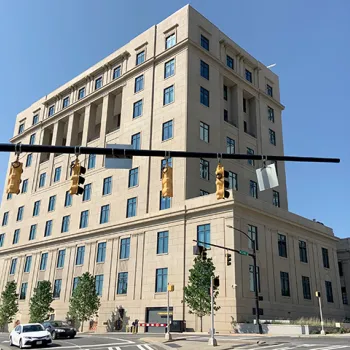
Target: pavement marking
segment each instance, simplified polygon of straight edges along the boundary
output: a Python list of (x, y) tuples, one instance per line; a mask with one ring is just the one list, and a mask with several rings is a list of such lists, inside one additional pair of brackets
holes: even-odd
[(137, 345), (138, 348), (142, 350), (146, 350), (144, 349), (149, 350), (153, 350), (149, 345), (145, 344), (141, 345)]
[(6, 340), (1, 343), (9, 343), (11, 341), (8, 340)]
[[(102, 336), (104, 337), (99, 337), (97, 338), (105, 339), (110, 339), (115, 340), (122, 341), (126, 343), (132, 344), (136, 344), (134, 343), (136, 342), (125, 339), (123, 339), (112, 337), (106, 337)], [(104, 344), (107, 345), (122, 345), (120, 344)], [(94, 337), (96, 338), (98, 337)]]
[[(134, 345), (134, 342), (127, 341), (125, 340), (124, 342), (120, 343), (99, 344), (88, 345), (84, 345), (84, 349), (85, 347), (92, 348), (104, 348), (112, 346), (124, 345), (124, 346), (129, 343), (133, 343)], [(64, 346), (50, 347), (50, 349), (70, 349), (76, 347), (82, 348), (80, 346), (76, 345), (74, 346)]]

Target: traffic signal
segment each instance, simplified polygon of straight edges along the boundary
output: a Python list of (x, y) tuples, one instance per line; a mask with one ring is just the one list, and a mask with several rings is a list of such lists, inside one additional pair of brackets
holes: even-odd
[(21, 175), (23, 172), (23, 163), (22, 163), (17, 160), (11, 164), (10, 172), (8, 180), (8, 183), (6, 191), (7, 193), (18, 194), (20, 193), (20, 191)]
[(230, 266), (231, 264), (231, 254), (227, 253), (229, 254), (226, 254), (226, 262), (227, 266)]
[(71, 165), (72, 169), (71, 185), (70, 190), (70, 194), (73, 195), (73, 194), (80, 195), (84, 193), (84, 191), (83, 187), (78, 186), (85, 183), (85, 179), (80, 175), (84, 175), (86, 172), (86, 168), (80, 165), (79, 161), (77, 158), (74, 163)]
[(320, 298), (321, 296), (321, 295), (320, 291), (316, 291), (315, 293), (316, 297)]
[(162, 197), (173, 197), (173, 168), (168, 165), (162, 169)]
[(213, 286), (215, 287), (219, 287), (220, 284), (219, 277), (215, 277), (213, 281)]
[(202, 253), (201, 256), (202, 254), (202, 259), (205, 260), (207, 259), (207, 252), (206, 248), (203, 247)]
[(223, 166), (219, 163), (216, 169), (216, 195), (217, 199), (222, 199), (229, 198), (229, 192), (227, 191), (229, 187), (229, 181), (224, 178), (228, 178), (229, 174), (227, 171), (225, 171)]

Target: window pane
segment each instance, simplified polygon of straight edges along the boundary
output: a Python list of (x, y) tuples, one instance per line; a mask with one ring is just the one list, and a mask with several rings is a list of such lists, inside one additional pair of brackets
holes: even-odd
[(175, 60), (173, 59), (165, 63), (164, 74), (164, 78), (167, 78), (175, 74)]
[(168, 253), (168, 238), (169, 234), (168, 231), (164, 231), (162, 232), (158, 232), (157, 235), (157, 254), (164, 254)]
[(203, 243), (198, 243), (199, 246), (203, 246), (206, 248), (210, 248), (210, 246), (206, 244), (206, 243), (210, 243), (210, 224), (205, 224), (203, 225), (198, 225), (197, 228), (197, 240), (203, 242), (205, 243)]
[(164, 105), (166, 105), (174, 101), (174, 87), (173, 85), (164, 89), (163, 104)]
[(168, 140), (169, 139), (173, 137), (173, 122), (171, 119), (170, 121), (163, 123), (162, 134), (162, 141)]

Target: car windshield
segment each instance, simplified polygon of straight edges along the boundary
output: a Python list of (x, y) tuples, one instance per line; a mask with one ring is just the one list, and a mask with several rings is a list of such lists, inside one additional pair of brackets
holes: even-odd
[(53, 321), (55, 322), (51, 322), (51, 325), (54, 327), (59, 327), (68, 326), (68, 323), (61, 321)]
[(24, 333), (29, 332), (39, 332), (44, 330), (42, 326), (40, 325), (26, 325), (28, 326), (23, 326), (23, 331)]

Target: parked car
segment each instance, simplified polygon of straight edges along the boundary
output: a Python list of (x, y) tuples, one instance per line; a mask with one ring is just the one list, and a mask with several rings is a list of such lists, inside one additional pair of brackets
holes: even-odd
[(47, 345), (53, 342), (52, 341), (51, 334), (46, 330), (44, 328), (41, 324), (35, 323), (30, 324), (21, 324), (15, 327), (10, 334), (9, 338), (10, 346), (16, 345), (20, 348), (30, 347), (36, 345)]
[(53, 320), (51, 321), (47, 321), (43, 323), (43, 327), (51, 334), (52, 339), (62, 338), (65, 337), (74, 338), (77, 332), (76, 329), (71, 326), (66, 322), (64, 321)]

